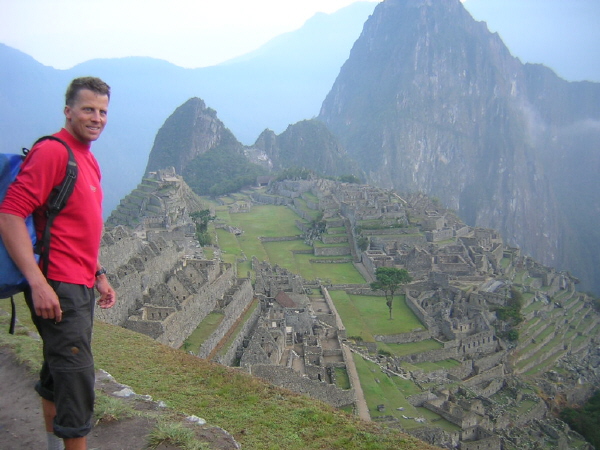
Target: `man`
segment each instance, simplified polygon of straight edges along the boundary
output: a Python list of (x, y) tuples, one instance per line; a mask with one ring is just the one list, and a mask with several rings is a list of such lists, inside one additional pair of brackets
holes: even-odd
[(32, 148), (23, 164), (21, 171), (9, 189), (0, 209), (0, 234), (10, 255), (27, 280), (30, 288), (24, 293), (35, 324), (42, 338), (44, 361), (36, 391), (40, 394), (48, 439), (48, 449), (78, 450), (87, 448), (87, 435), (91, 429), (93, 409), (95, 376), (91, 345), (95, 287), (100, 294), (99, 307), (110, 308), (115, 304), (116, 296), (98, 259), (103, 224), (101, 203), (102, 197), (99, 165), (90, 150), (91, 143), (99, 138), (106, 124), (111, 88), (99, 78), (86, 77), (73, 80), (66, 93), (65, 126), (55, 136), (67, 142), (73, 151), (78, 167), (78, 177), (72, 194), (51, 227), (50, 254), (46, 277), (35, 259), (30, 239), (23, 219), (33, 212), (39, 239), (46, 223), (45, 206), (51, 190), (63, 181), (69, 154), (62, 144), (53, 140), (44, 140)]

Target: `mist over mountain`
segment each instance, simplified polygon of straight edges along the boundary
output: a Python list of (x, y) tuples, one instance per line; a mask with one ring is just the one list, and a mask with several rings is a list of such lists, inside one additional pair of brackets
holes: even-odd
[(421, 191), (439, 198), (470, 224), (498, 229), (508, 241), (548, 265), (570, 270), (585, 279), (584, 287), (599, 289), (600, 234), (592, 225), (600, 204), (600, 190), (593, 186), (600, 160), (597, 150), (600, 139), (600, 84), (585, 82), (567, 82), (559, 78), (549, 69), (539, 65), (523, 64), (510, 53), (497, 34), (490, 33), (484, 22), (475, 22), (458, 0), (388, 0), (378, 5), (353, 48), (321, 110), (320, 117), (339, 138), (351, 157), (356, 159), (366, 171), (370, 183), (403, 191)]

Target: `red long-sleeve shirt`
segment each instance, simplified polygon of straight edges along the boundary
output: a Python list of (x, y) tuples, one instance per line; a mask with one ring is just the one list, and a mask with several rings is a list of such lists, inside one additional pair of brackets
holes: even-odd
[[(103, 226), (101, 176), (99, 166), (88, 145), (82, 143), (73, 137), (65, 128), (54, 135), (67, 142), (73, 151), (78, 167), (78, 175), (74, 190), (65, 207), (57, 216), (51, 228), (50, 257), (47, 275), (48, 279), (93, 287)], [(51, 140), (45, 140), (32, 148), (23, 164), (22, 168), (15, 181), (10, 187), (0, 207), (0, 212), (16, 215), (25, 218), (33, 212), (38, 239), (40, 239), (46, 224), (45, 207), (49, 195), (53, 188), (61, 183), (65, 177), (68, 153), (61, 143)]]

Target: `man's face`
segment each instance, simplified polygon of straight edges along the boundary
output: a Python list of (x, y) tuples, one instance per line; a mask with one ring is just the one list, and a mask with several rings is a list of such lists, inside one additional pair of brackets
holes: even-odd
[(66, 119), (66, 123), (65, 127), (75, 138), (84, 143), (87, 144), (98, 139), (104, 128), (107, 122), (107, 116), (109, 101), (108, 96), (104, 95), (100, 95), (88, 89), (82, 89), (78, 93), (72, 106), (66, 105), (64, 111)]

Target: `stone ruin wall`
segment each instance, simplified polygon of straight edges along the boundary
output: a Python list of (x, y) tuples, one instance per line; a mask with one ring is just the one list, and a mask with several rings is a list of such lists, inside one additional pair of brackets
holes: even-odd
[(278, 206), (283, 205), (287, 205), (293, 201), (289, 198), (277, 196), (262, 194), (257, 192), (253, 192), (251, 196), (253, 201), (259, 204), (276, 205)]
[(325, 244), (336, 244), (347, 243), (348, 241), (348, 237), (346, 233), (342, 234), (344, 235), (329, 235), (325, 234), (321, 236), (322, 242)]
[[(236, 359), (239, 358), (239, 349), (243, 347), (243, 343), (247, 336), (251, 335), (252, 331), (257, 325), (262, 313), (260, 305), (253, 312), (247, 321), (244, 323), (236, 337), (225, 354), (221, 355), (216, 355), (213, 359), (215, 362), (229, 366), (234, 366)], [(212, 345), (214, 349), (218, 343), (214, 340), (210, 343), (204, 342), (203, 345)], [(209, 338), (210, 341), (212, 339), (212, 335)]]
[(404, 361), (414, 364), (424, 362), (435, 362), (453, 358), (461, 361), (467, 355), (476, 355), (482, 353), (488, 354), (496, 351), (498, 342), (496, 340), (492, 331), (486, 331), (481, 333), (461, 339), (443, 342), (444, 348), (426, 351), (421, 353), (406, 355), (393, 358), (399, 362)]
[(250, 305), (254, 297), (254, 293), (249, 279), (238, 279), (229, 291), (223, 296), (229, 298), (229, 302), (225, 307), (221, 309), (224, 315), (222, 321), (209, 337), (203, 343), (197, 355), (202, 358), (207, 358), (234, 325), (240, 317)]
[(423, 406), (427, 409), (439, 415), (451, 423), (456, 425), (464, 430), (479, 425), (479, 422), (485, 420), (482, 416), (470, 411), (465, 411), (461, 408), (447, 401), (439, 399), (424, 402)]
[[(503, 307), (506, 306), (506, 298), (504, 295), (490, 292), (480, 291), (470, 293), (469, 300), (470, 304), (475, 304), (479, 306), (484, 307), (489, 304)], [(523, 305), (523, 309), (524, 308), (529, 305)]]
[(168, 340), (179, 343), (179, 347), (183, 342), (194, 330), (203, 319), (213, 311), (218, 302), (233, 284), (236, 276), (235, 269), (232, 265), (224, 263), (220, 263), (220, 276), (198, 287), (198, 292), (193, 295), (186, 310), (179, 311), (180, 315), (189, 314), (184, 317), (188, 324), (187, 330), (182, 329), (178, 331), (175, 326), (172, 329), (173, 339)]
[(317, 398), (337, 408), (353, 405), (355, 401), (355, 393), (353, 389), (343, 390), (335, 386), (323, 381), (312, 380), (287, 367), (272, 365), (255, 364), (250, 367), (250, 373), (271, 383), (280, 387), (288, 389), (298, 393), (307, 394), (314, 398)]
[(351, 254), (351, 250), (349, 245), (346, 245), (338, 247), (314, 247), (314, 256), (343, 256)]
[(431, 350), (424, 352), (401, 356), (393, 357), (397, 365), (404, 361), (414, 364), (425, 362), (437, 362), (452, 358), (458, 360), (461, 358), (461, 354), (456, 346), (452, 348)]
[(475, 394), (481, 397), (489, 398), (504, 388), (505, 384), (505, 379), (498, 379), (496, 380), (492, 380), (482, 385), (474, 386), (470, 388)]
[(497, 347), (497, 341), (494, 333), (492, 330), (488, 330), (460, 339), (460, 343), (461, 349), (464, 354), (482, 353), (491, 353), (495, 351)]
[[(131, 315), (143, 305), (143, 295), (149, 287), (163, 282), (166, 272), (176, 265), (182, 256), (182, 250), (173, 244), (163, 241), (157, 245), (156, 243), (144, 243), (140, 238), (128, 234), (115, 238), (108, 232), (104, 236), (100, 252), (100, 259), (108, 271), (109, 280), (118, 294), (118, 300), (113, 308), (107, 309), (96, 308), (95, 315), (100, 320), (114, 325), (123, 326)], [(138, 262), (137, 267), (129, 263), (133, 258)], [(139, 266), (140, 261), (144, 267)]]
[[(235, 271), (230, 264), (207, 264), (210, 270), (204, 272), (219, 272), (206, 277), (209, 281), (197, 287), (197, 292), (189, 293), (183, 301), (179, 302), (177, 310), (164, 319), (155, 321), (147, 320), (133, 316), (126, 323), (127, 328), (147, 334), (151, 330), (155, 334), (151, 334), (157, 341), (175, 348), (179, 348), (183, 342), (196, 328), (205, 317), (214, 310), (219, 300), (230, 287), (235, 279)], [(146, 305), (146, 308), (152, 308), (152, 305)], [(197, 261), (201, 264), (206, 261)]]
[(463, 380), (464, 385), (469, 388), (488, 383), (492, 381), (499, 380), (503, 380), (506, 375), (504, 365), (499, 365), (477, 375), (475, 375), (467, 379)]
[[(427, 426), (423, 427), (405, 430), (408, 434), (430, 444), (438, 447), (443, 446), (447, 448), (455, 449), (459, 448), (460, 442), (461, 432), (457, 431), (447, 431), (437, 427), (432, 427)], [(501, 449), (493, 449), (497, 450)]]
[[(396, 237), (406, 235), (408, 236), (418, 234), (422, 234), (420, 228), (411, 226), (411, 227), (396, 228), (384, 229), (363, 229), (361, 232), (362, 235), (367, 236), (374, 236), (372, 235), (381, 236), (389, 236)], [(423, 236), (421, 236), (418, 242), (423, 243)]]
[(288, 203), (287, 205), (293, 212), (306, 221), (311, 222), (313, 219), (312, 215), (298, 207), (295, 203)]
[(473, 366), (474, 362), (472, 359), (462, 360), (459, 366), (454, 367), (447, 369), (447, 374), (451, 377), (462, 380), (472, 374), (474, 369)]
[(476, 373), (481, 373), (486, 371), (504, 362), (504, 360), (507, 356), (506, 350), (502, 350), (476, 359), (474, 362), (474, 368)]
[(405, 289), (405, 296), (406, 304), (425, 327), (429, 330), (432, 335), (437, 336), (439, 333), (439, 328), (436, 323), (419, 304), (418, 300), (413, 297), (412, 293), (409, 289)]
[[(120, 299), (113, 308), (106, 310), (96, 308), (96, 315), (98, 319), (111, 324), (126, 327), (153, 337), (159, 342), (174, 347), (179, 347), (203, 319), (212, 311), (234, 282), (236, 273), (231, 266), (207, 261), (184, 260), (184, 249), (173, 241), (166, 241), (160, 233), (150, 233), (150, 243), (120, 227), (116, 227), (104, 234), (100, 257), (109, 272), (108, 276)], [(166, 286), (173, 298), (178, 300), (177, 310), (169, 309), (167, 317), (162, 317), (158, 320), (153, 320), (137, 315), (141, 308), (154, 308), (147, 297), (149, 288), (165, 284), (165, 280), (169, 280)], [(205, 282), (198, 286), (199, 279)], [(191, 275), (190, 281), (185, 279)]]
[(460, 450), (501, 450), (502, 446), (500, 438), (497, 436), (491, 436), (471, 441), (461, 440), (460, 445)]
[(375, 335), (374, 337), (376, 341), (382, 342), (388, 344), (402, 344), (419, 342), (425, 340), (433, 338), (429, 330), (425, 330), (423, 331), (415, 331), (392, 335)]
[(340, 339), (346, 339), (346, 330), (342, 322), (332, 299), (327, 288), (325, 286), (321, 286), (321, 293), (322, 293), (326, 303), (332, 314), (335, 318), (335, 323), (334, 325), (337, 329), (338, 335)]
[(320, 205), (320, 201), (315, 202), (310, 196), (305, 193), (301, 193), (301, 198), (305, 201), (307, 206), (309, 209), (318, 210)]
[(512, 425), (512, 427), (525, 426), (532, 421), (543, 419), (548, 414), (548, 409), (545, 402), (540, 400), (529, 410), (518, 415), (506, 413), (497, 417), (495, 425), (495, 431), (501, 431), (508, 428)]

